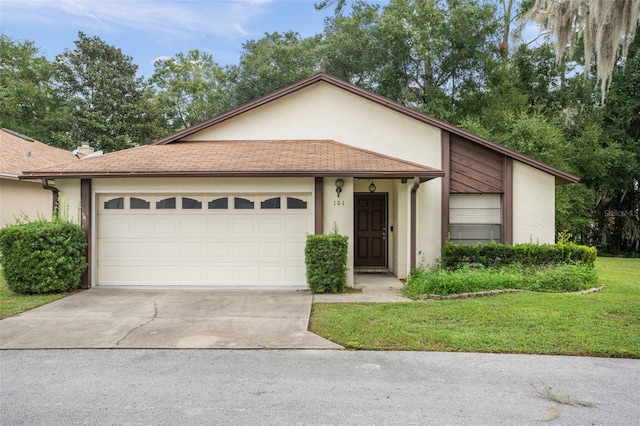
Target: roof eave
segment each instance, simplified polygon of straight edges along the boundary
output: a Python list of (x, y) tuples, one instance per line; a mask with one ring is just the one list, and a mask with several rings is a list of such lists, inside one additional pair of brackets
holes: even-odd
[(367, 171), (337, 170), (297, 171), (258, 171), (254, 172), (246, 171), (237, 172), (223, 171), (209, 171), (159, 172), (86, 172), (49, 172), (45, 173), (35, 172), (28, 172), (19, 176), (19, 179), (75, 179), (148, 177), (146, 178), (197, 177), (342, 177), (347, 176), (357, 178), (400, 179), (418, 177), (423, 181), (429, 180), (440, 177), (444, 177), (444, 172), (438, 170), (428, 171)]

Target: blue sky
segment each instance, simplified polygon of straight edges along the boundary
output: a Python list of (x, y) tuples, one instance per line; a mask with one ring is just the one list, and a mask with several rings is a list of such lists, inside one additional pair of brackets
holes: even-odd
[(197, 49), (211, 53), (218, 64), (227, 65), (237, 63), (243, 42), (260, 38), (267, 32), (294, 30), (304, 37), (322, 32), (325, 17), (333, 15), (333, 10), (315, 11), (314, 0), (0, 0), (0, 32), (18, 40), (32, 40), (50, 60), (66, 48), (72, 49), (79, 30), (90, 36), (98, 36), (104, 41), (119, 48), (139, 66), (139, 74), (149, 78), (153, 72), (153, 60), (162, 57), (172, 57), (177, 53)]

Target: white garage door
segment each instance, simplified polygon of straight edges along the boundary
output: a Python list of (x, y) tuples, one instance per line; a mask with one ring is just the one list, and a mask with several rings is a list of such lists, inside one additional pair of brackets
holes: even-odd
[(313, 231), (311, 194), (226, 194), (222, 195), (188, 194), (99, 194), (98, 203), (97, 234), (97, 285), (114, 285), (154, 286), (159, 285), (206, 286), (306, 286), (304, 256), (305, 236)]

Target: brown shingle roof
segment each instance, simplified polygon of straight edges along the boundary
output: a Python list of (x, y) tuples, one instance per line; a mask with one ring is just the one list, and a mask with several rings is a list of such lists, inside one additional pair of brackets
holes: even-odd
[(77, 161), (77, 159), (71, 152), (50, 146), (38, 141), (5, 129), (0, 129), (0, 175), (11, 177), (16, 177), (21, 174), (25, 170), (32, 170), (62, 163)]
[(277, 141), (207, 141), (160, 145), (147, 145), (33, 171), (25, 172), (24, 177), (70, 178), (75, 177), (194, 176), (342, 176), (404, 178), (419, 177), (425, 180), (445, 175), (442, 171), (422, 165), (357, 148), (329, 140), (283, 140)]
[(449, 123), (412, 109), (382, 96), (366, 90), (325, 73), (318, 73), (234, 109), (216, 116), (153, 142), (153, 144), (170, 144), (206, 128), (222, 122), (319, 82), (324, 82), (343, 89), (349, 92), (384, 106), (392, 110), (451, 133), (458, 135), (478, 144), (517, 160), (556, 177), (556, 184), (576, 183), (580, 180), (577, 176), (569, 173), (485, 139), (464, 130)]

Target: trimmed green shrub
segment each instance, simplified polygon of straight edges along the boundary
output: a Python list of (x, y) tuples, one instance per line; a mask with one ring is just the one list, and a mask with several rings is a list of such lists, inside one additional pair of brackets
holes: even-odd
[(83, 230), (77, 225), (60, 219), (49, 221), (45, 219), (39, 219), (32, 222), (8, 226), (0, 230), (0, 262), (3, 268), (3, 274), (9, 288), (15, 292), (27, 294), (40, 294), (61, 292), (79, 288), (81, 276), (87, 266), (84, 254), (86, 243)]
[(460, 245), (449, 242), (443, 248), (443, 255), (441, 259), (441, 266), (446, 269), (455, 270), (467, 266), (498, 267), (511, 265), (538, 266), (564, 264), (579, 264), (594, 267), (597, 252), (595, 248), (571, 243), (560, 243), (553, 245), (521, 244), (513, 245), (492, 243), (488, 244)]
[(428, 271), (418, 268), (411, 272), (403, 292), (407, 297), (415, 298), (421, 295), (430, 294), (443, 295), (505, 289), (517, 289), (544, 292), (568, 292), (584, 290), (591, 287), (596, 283), (597, 277), (595, 269), (586, 265), (572, 264), (570, 265), (550, 265), (539, 267), (524, 267), (516, 265), (497, 268), (471, 268), (466, 266), (456, 270), (448, 270), (436, 268)]
[(310, 292), (317, 293), (332, 292), (334, 293), (343, 292), (345, 287), (346, 281), (348, 242), (348, 237), (340, 235), (335, 232), (327, 235), (308, 235), (305, 248), (305, 257), (307, 281)]

